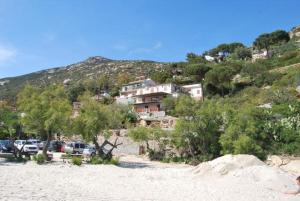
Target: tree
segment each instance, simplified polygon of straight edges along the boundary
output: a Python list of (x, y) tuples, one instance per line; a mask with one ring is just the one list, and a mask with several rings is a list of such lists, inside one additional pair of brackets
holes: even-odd
[(283, 30), (279, 30), (269, 33), (265, 33), (258, 36), (253, 43), (254, 48), (258, 49), (259, 50), (265, 49), (267, 51), (267, 55), (269, 55), (270, 46), (288, 42), (290, 39), (288, 32), (287, 32)]
[(214, 56), (218, 54), (220, 52), (232, 53), (236, 50), (235, 49), (243, 47), (244, 49), (245, 47), (242, 43), (236, 42), (233, 43), (225, 44), (221, 44), (214, 48), (208, 51), (208, 54), (212, 56)]
[[(193, 81), (202, 83), (201, 84), (202, 90), (202, 92), (204, 92), (203, 88), (203, 83), (205, 75), (211, 68), (208, 66), (204, 64), (188, 64), (184, 69), (184, 74), (189, 77), (191, 77)], [(204, 100), (204, 93), (202, 95), (202, 100)]]
[(268, 150), (270, 145), (271, 145), (272, 139), (271, 135), (264, 129), (266, 114), (263, 109), (257, 108), (250, 105), (245, 105), (240, 109), (235, 111), (233, 116), (229, 119), (224, 132), (220, 138), (220, 142), (222, 146), (222, 154), (253, 154), (257, 156), (262, 159), (266, 158), (265, 157), (265, 150)]
[(67, 90), (68, 99), (69, 99), (71, 103), (74, 102), (78, 101), (78, 97), (84, 93), (85, 92), (85, 88), (83, 84), (80, 81), (80, 83), (70, 86)]
[(267, 51), (267, 55), (268, 55), (270, 46), (272, 43), (271, 44), (271, 39), (270, 34), (266, 33), (264, 34), (262, 34), (258, 37), (257, 37), (253, 43), (253, 45), (256, 49), (260, 50), (265, 49)]
[(176, 100), (177, 102), (176, 98), (170, 95), (166, 97), (162, 100), (162, 102), (163, 106), (165, 111), (166, 111), (167, 114), (171, 115), (175, 115), (175, 112)]
[(46, 143), (43, 149), (43, 154), (48, 160), (47, 152), (49, 145), (54, 133), (62, 133), (67, 131), (67, 125), (69, 125), (69, 121), (71, 116), (72, 108), (69, 102), (63, 86), (57, 85), (52, 85), (44, 89), (42, 89), (28, 85), (18, 94), (18, 105), (20, 112), (24, 113), (23, 118), (20, 119), (23, 125), (35, 131), (39, 134), (46, 133), (47, 137)]
[(187, 57), (188, 64), (189, 63), (206, 63), (206, 60), (201, 56), (191, 52), (192, 53), (188, 53), (186, 57)]
[(187, 95), (181, 95), (178, 99), (175, 106), (175, 114), (178, 116), (187, 117), (187, 118), (194, 114), (194, 111), (197, 107), (198, 106), (196, 101), (194, 99)]
[(98, 135), (102, 132), (108, 128), (109, 120), (107, 114), (106, 116), (107, 108), (104, 104), (101, 104), (91, 98), (91, 94), (85, 93), (80, 99), (81, 105), (79, 115), (74, 119), (73, 124), (74, 131), (82, 136), (84, 140), (89, 141), (93, 141), (98, 151), (99, 145), (97, 139)]
[(13, 133), (16, 132), (18, 123), (18, 116), (16, 112), (13, 112), (12, 108), (5, 102), (0, 102), (0, 134), (1, 132), (0, 138), (11, 137), (12, 137)]
[[(93, 142), (98, 152), (99, 156), (103, 158), (108, 157), (110, 158), (110, 155), (106, 155), (103, 151), (103, 144), (100, 146), (98, 142), (98, 135), (103, 135), (107, 140), (111, 134), (110, 129), (122, 128), (122, 120), (123, 116), (119, 108), (115, 105), (105, 105), (98, 102), (91, 98), (91, 94), (85, 93), (80, 99), (82, 105), (80, 109), (79, 115), (74, 119), (72, 123), (73, 127), (75, 133), (80, 134), (84, 140)], [(117, 144), (110, 144), (114, 147)], [(107, 143), (109, 141), (104, 141)]]
[[(151, 160), (162, 160), (165, 155), (165, 150), (166, 146), (168, 143), (168, 132), (163, 130), (159, 127), (149, 127), (139, 126), (129, 130), (128, 134), (130, 138), (136, 142), (143, 143), (145, 143), (147, 151)], [(151, 141), (155, 142), (158, 146), (158, 150), (155, 150), (155, 145), (154, 147), (150, 147), (149, 142)]]
[(240, 60), (244, 60), (251, 59), (252, 57), (252, 53), (250, 49), (243, 47), (239, 47), (235, 49), (233, 55), (237, 57), (236, 58)]
[(211, 84), (220, 89), (221, 90), (221, 94), (224, 98), (224, 89), (230, 87), (231, 80), (234, 74), (234, 72), (230, 67), (222, 66), (216, 66), (206, 74), (205, 78), (207, 83)]
[(91, 92), (93, 94), (98, 94), (102, 92), (103, 91), (107, 91), (112, 88), (113, 84), (111, 80), (108, 75), (99, 75), (101, 76), (92, 79), (88, 79), (83, 82), (84, 87), (85, 85), (86, 90)]
[(211, 159), (220, 155), (220, 151), (219, 138), (220, 134), (220, 130), (222, 123), (222, 116), (218, 108), (219, 108), (217, 103), (213, 101), (206, 101), (200, 108), (193, 111), (193, 114), (190, 114), (190, 118), (181, 117), (176, 124), (174, 133), (172, 137), (172, 141), (176, 148), (180, 150), (181, 154), (188, 157), (197, 158), (203, 160)]
[(152, 73), (151, 74), (151, 79), (158, 83), (166, 83), (166, 81), (172, 79), (173, 75), (172, 77), (172, 72), (171, 72), (167, 69), (165, 69), (161, 71), (156, 71)]
[(184, 69), (184, 73), (186, 76), (190, 76), (196, 82), (202, 82), (204, 78), (206, 73), (211, 69), (210, 67), (204, 64), (188, 64)]

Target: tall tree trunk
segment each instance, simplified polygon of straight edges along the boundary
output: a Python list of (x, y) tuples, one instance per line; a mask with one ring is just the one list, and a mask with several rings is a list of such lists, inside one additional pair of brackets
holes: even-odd
[(47, 131), (47, 138), (45, 146), (43, 148), (43, 152), (42, 152), (46, 160), (50, 160), (47, 153), (50, 143), (52, 135), (52, 132), (51, 131)]
[(98, 154), (102, 153), (102, 149), (101, 151), (100, 148), (97, 138), (97, 134), (95, 137), (94, 135), (93, 142), (94, 143), (96, 150), (96, 152), (99, 152), (96, 154), (100, 155)]

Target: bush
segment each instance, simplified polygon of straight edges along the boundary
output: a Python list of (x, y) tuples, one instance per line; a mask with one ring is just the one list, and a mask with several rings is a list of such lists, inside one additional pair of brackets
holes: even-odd
[(116, 158), (112, 158), (109, 162), (109, 164), (116, 165), (120, 164), (119, 163), (119, 159), (117, 156)]
[(33, 160), (37, 162), (37, 164), (43, 164), (45, 162), (45, 158), (43, 154), (38, 154), (33, 156)]
[(272, 85), (273, 83), (274, 82), (281, 79), (283, 76), (282, 74), (278, 73), (263, 72), (262, 74), (258, 74), (255, 79), (254, 81), (254, 85), (258, 87), (260, 87), (268, 85)]
[(82, 161), (81, 157), (72, 157), (72, 164), (75, 165), (79, 166), (82, 165)]
[(21, 157), (14, 157), (13, 156), (6, 158), (7, 163), (8, 162), (21, 163), (25, 163), (29, 160), (28, 159)]
[(157, 151), (151, 150), (149, 152), (149, 159), (152, 160), (162, 161), (165, 157), (165, 153), (161, 151)]
[(93, 156), (90, 161), (91, 164), (96, 165), (103, 164), (107, 164), (118, 165), (119, 163), (119, 158), (117, 157), (118, 158), (104, 159), (100, 158), (102, 157), (97, 156)]
[(93, 156), (90, 161), (90, 163), (94, 165), (103, 164), (103, 159), (101, 157), (97, 156)]
[(234, 154), (249, 154), (254, 155), (263, 160), (267, 159), (266, 158), (266, 155), (262, 149), (254, 140), (249, 137), (245, 135), (241, 135), (233, 144), (234, 148)]

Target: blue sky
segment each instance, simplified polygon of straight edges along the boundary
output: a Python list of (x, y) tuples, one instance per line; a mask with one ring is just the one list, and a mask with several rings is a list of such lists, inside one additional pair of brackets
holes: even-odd
[(28, 73), (43, 69), (71, 64), (85, 59), (90, 56), (102, 56), (113, 59), (125, 59), (129, 60), (138, 59), (161, 61), (184, 61), (186, 53), (191, 52), (200, 53), (222, 43), (240, 41), (249, 46), (258, 34), (279, 29), (289, 30), (293, 27), (300, 24), (300, 0), (228, 0), (224, 1), (196, 0), (87, 0), (0, 0), (0, 78)]

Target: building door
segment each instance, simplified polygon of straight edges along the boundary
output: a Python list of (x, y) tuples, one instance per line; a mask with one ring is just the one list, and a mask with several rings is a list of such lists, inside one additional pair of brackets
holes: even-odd
[(149, 110), (147, 104), (145, 107), (145, 112), (149, 112), (147, 111)]

